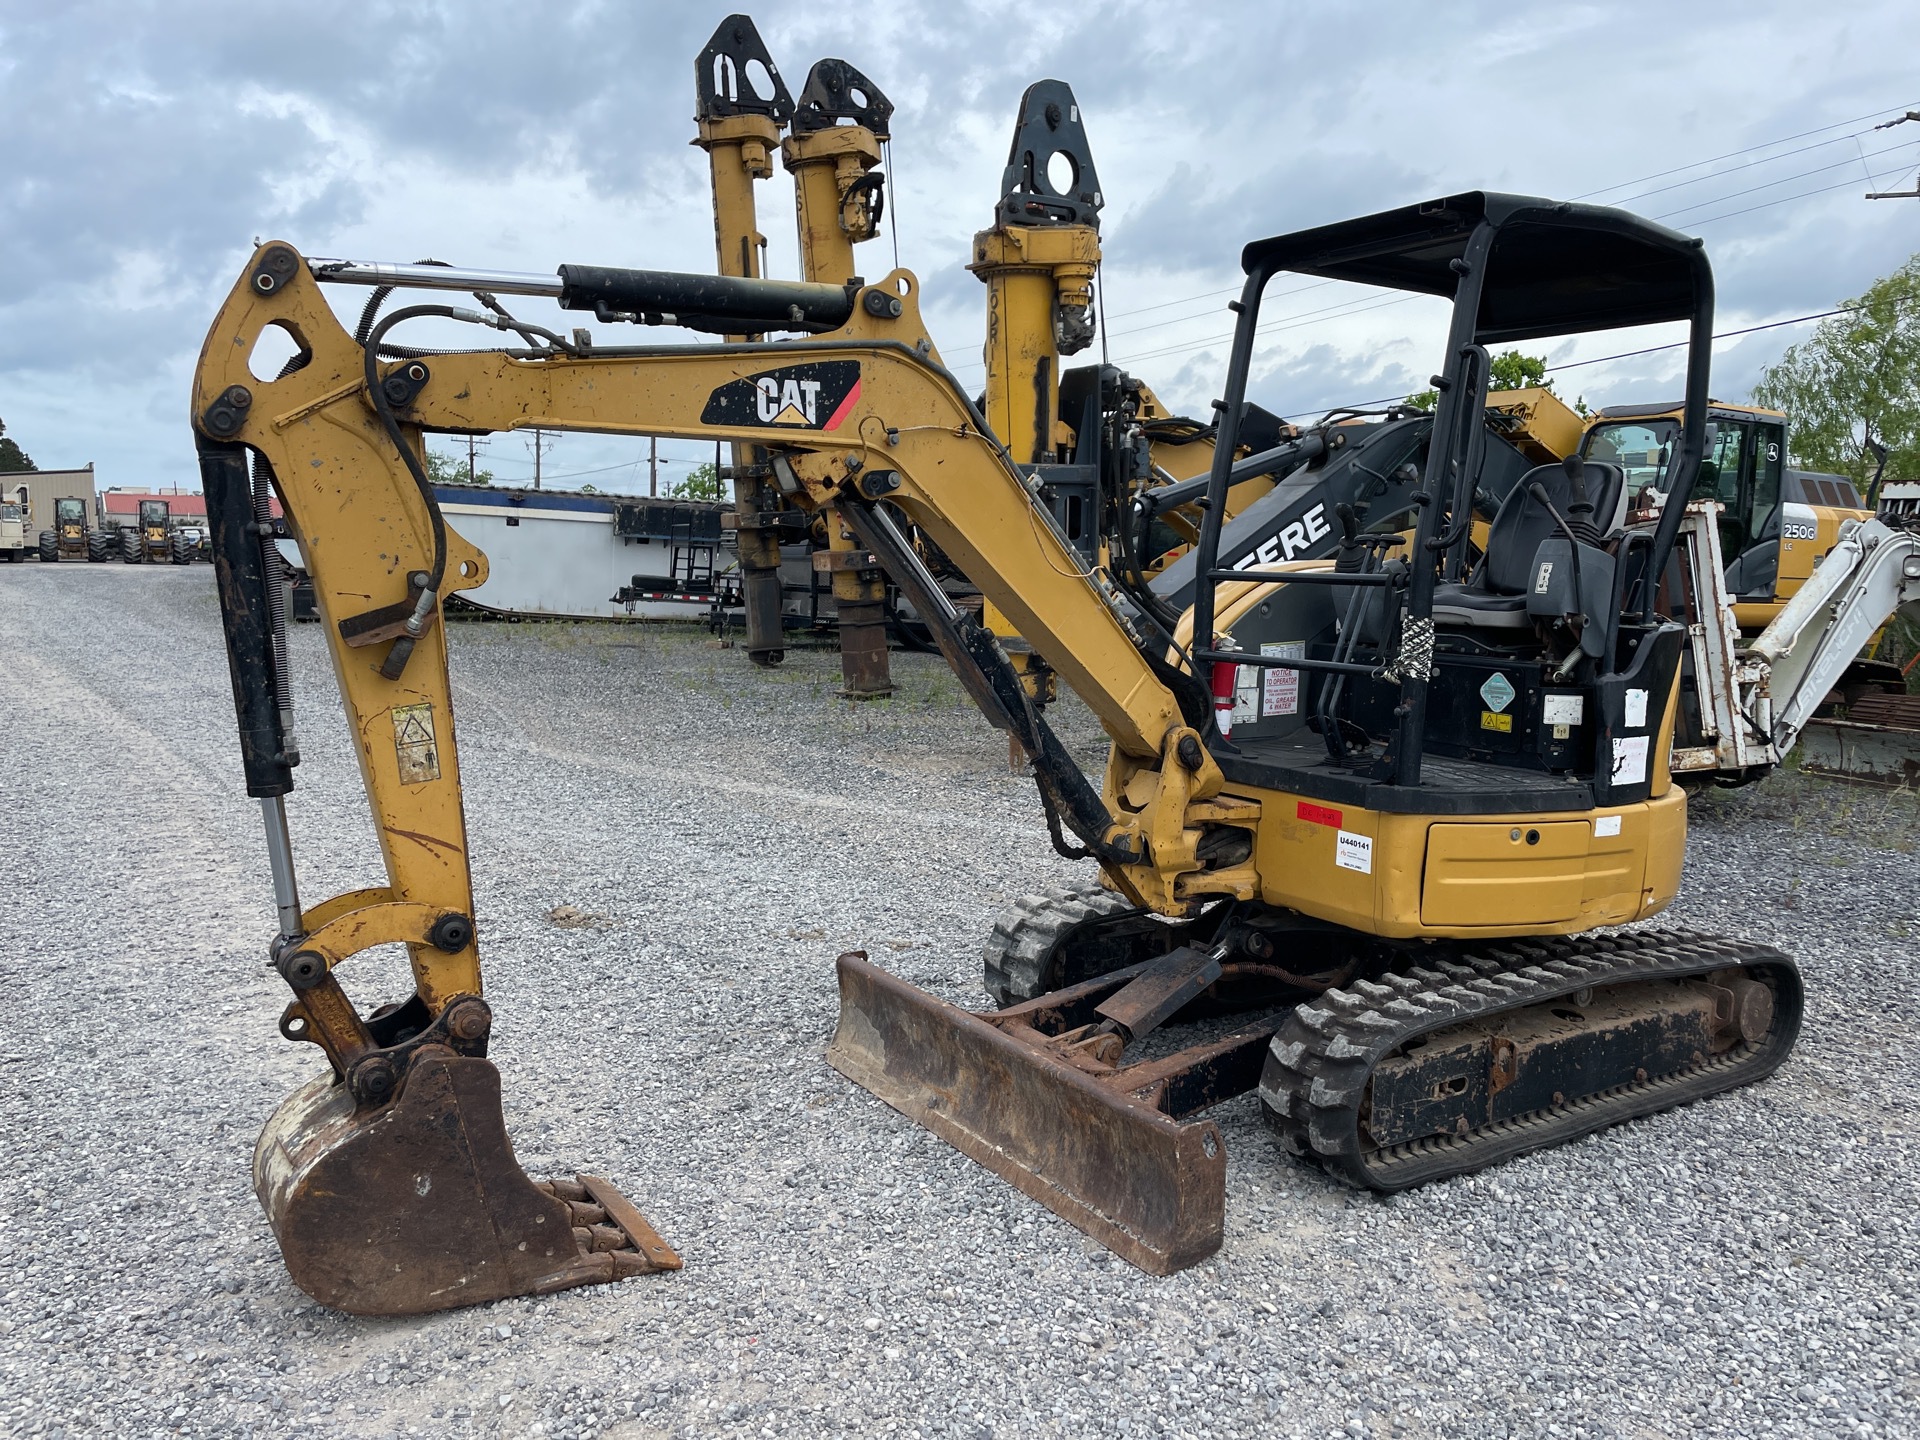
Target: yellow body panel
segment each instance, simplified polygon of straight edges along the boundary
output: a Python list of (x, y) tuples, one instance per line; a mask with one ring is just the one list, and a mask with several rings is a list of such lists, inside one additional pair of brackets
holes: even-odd
[(1869, 510), (1823, 506), (1810, 506), (1815, 519), (1815, 536), (1791, 533), (1783, 526), (1775, 597), (1782, 602), (1791, 597), (1810, 576), (1817, 565), (1838, 541), (1841, 526), (1848, 521), (1863, 521), (1873, 517)]
[(1555, 463), (1578, 450), (1583, 432), (1583, 419), (1551, 391), (1542, 387), (1490, 392), (1485, 407), (1487, 414), (1501, 416), (1509, 427), (1501, 433), (1537, 465)]
[[(1255, 865), (1261, 878), (1261, 899), (1317, 918), (1388, 938), (1566, 934), (1645, 918), (1665, 909), (1677, 893), (1686, 826), (1684, 794), (1676, 787), (1644, 803), (1566, 814), (1519, 814), (1461, 817), (1391, 813), (1230, 786), (1226, 796), (1259, 800), (1264, 816), (1256, 841)], [(1598, 834), (1618, 818), (1618, 834)]]

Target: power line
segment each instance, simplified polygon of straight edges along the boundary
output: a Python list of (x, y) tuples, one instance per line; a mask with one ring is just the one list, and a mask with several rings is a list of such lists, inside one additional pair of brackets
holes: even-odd
[[(1887, 114), (1891, 109), (1904, 107), (1888, 107), (1873, 112), (1778, 139), (1760, 143), (1700, 161), (1622, 182), (1574, 197), (1581, 200), (1652, 180), (1663, 178), (1778, 146)], [(1786, 183), (1852, 162), (1851, 158), (1834, 166), (1825, 166), (1750, 188), (1677, 209), (1652, 218), (1665, 219), (1724, 202), (1728, 200)], [(1846, 181), (1838, 184), (1798, 193), (1734, 211), (1708, 217), (1688, 223), (1688, 228), (1694, 228), (1743, 215), (1781, 203), (1787, 203), (1844, 188), (1854, 182)], [(1232, 337), (1228, 334), (1173, 346), (1160, 350), (1122, 358), (1124, 363), (1136, 363), (1141, 360), (1159, 358), (1174, 354), (1182, 354), (1220, 344)], [(1168, 301), (1128, 311), (1115, 312), (1115, 318), (1123, 318), (1240, 292), (1238, 286)], [(1209, 312), (1204, 311), (1191, 315), (1171, 318), (1132, 328), (1119, 334), (1138, 334), (1150, 330), (1206, 318)], [(1815, 145), (1769, 157), (1757, 163), (1764, 164), (1852, 138), (1856, 134), (1864, 134), (1881, 127), (1874, 126), (1864, 130), (1830, 138)], [(1698, 184), (1718, 177), (1709, 173), (1692, 180), (1627, 197), (1621, 203), (1691, 184)], [(951, 368), (957, 371), (984, 370), (984, 361), (969, 360), (954, 364)], [(1323, 281), (1316, 284), (1285, 292), (1277, 292), (1273, 299), (1282, 294), (1290, 294), (1337, 282)], [(1896, 144), (1870, 154), (1882, 155), (1905, 146)], [(1370, 305), (1348, 312), (1357, 314), (1369, 309), (1384, 308), (1384, 305)], [(1343, 315), (1328, 313), (1326, 319), (1344, 318)], [(1329, 306), (1327, 312), (1337, 311), (1341, 306)], [(1326, 323), (1323, 319), (1312, 323)], [(1288, 324), (1285, 328), (1299, 328)], [(1322, 312), (1306, 312), (1317, 315)], [(1263, 327), (1262, 333), (1270, 333)]]
[[(1740, 168), (1757, 168), (1846, 141), (1855, 139), (1880, 127), (1869, 127), (1774, 155), (1752, 162), (1750, 166)], [(1607, 203), (1618, 206), (1623, 206), (1656, 195), (1698, 184), (1704, 181), (1733, 173), (1733, 171), (1719, 171), (1628, 195)]]
[(1903, 149), (1913, 142), (1900, 142), (1869, 153), (1865, 153), (1768, 182), (1690, 205), (1652, 217), (1657, 220), (1662, 220), (1788, 183), (1851, 165), (1856, 158), (1863, 161)]
[(1698, 161), (1654, 174), (1619, 183), (1572, 197), (1576, 200), (1583, 200), (1615, 190), (1714, 164), (1782, 144), (1885, 115), (1892, 109), (1905, 107), (1886, 107), (1879, 110), (1775, 140), (1750, 146), (1702, 161)]
[[(1714, 334), (1710, 340), (1717, 341), (1832, 317), (1841, 314), (1860, 312), (1871, 308), (1863, 304), (1850, 304), (1815, 313)], [(1550, 373), (1685, 347), (1691, 342), (1683, 340), (1614, 355), (1564, 363), (1545, 368)], [(1895, 307), (1920, 301), (1920, 293), (1912, 296), (1896, 297), (1890, 302)]]
[[(1688, 222), (1687, 229), (1697, 229), (1719, 221), (1734, 218), (1777, 205), (1851, 187), (1858, 183), (1850, 179), (1841, 182), (1750, 206), (1735, 211)], [(1870, 174), (1868, 183), (1878, 183)], [(1890, 174), (1900, 173), (1896, 171), (1883, 172)]]
[[(1869, 309), (1866, 305), (1853, 304), (1783, 320), (1716, 333), (1710, 339), (1709, 343)], [(1686, 347), (1691, 341), (1684, 340), (1591, 359), (1572, 361), (1545, 367), (1547, 374)], [(1328, 407), (1324, 406), (1283, 415), (1281, 419), (1290, 421), (1315, 417), (1339, 410), (1367, 410), (1404, 400), (1403, 394)], [(1895, 297), (1891, 303), (1897, 307), (1920, 302), (1920, 295)]]

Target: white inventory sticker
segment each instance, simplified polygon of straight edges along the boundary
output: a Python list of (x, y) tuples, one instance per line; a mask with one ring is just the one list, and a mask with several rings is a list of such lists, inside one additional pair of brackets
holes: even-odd
[(1648, 690), (1641, 688), (1630, 688), (1625, 691), (1624, 704), (1624, 723), (1627, 728), (1644, 728), (1647, 723), (1648, 701)]
[(1340, 867), (1367, 874), (1372, 872), (1372, 841), (1370, 837), (1354, 834), (1341, 830), (1336, 833), (1336, 864)]
[(1649, 747), (1649, 736), (1615, 738), (1613, 745), (1612, 782), (1619, 785), (1632, 785), (1641, 783), (1646, 779)]
[[(1265, 668), (1264, 673), (1264, 690), (1261, 709), (1262, 717), (1292, 716), (1299, 712), (1300, 671), (1282, 668)], [(1264, 643), (1261, 650), (1262, 655), (1291, 659), (1304, 658), (1304, 642)]]
[(1599, 837), (1614, 837), (1621, 835), (1622, 825), (1622, 817), (1618, 815), (1605, 815), (1594, 818), (1594, 836)]

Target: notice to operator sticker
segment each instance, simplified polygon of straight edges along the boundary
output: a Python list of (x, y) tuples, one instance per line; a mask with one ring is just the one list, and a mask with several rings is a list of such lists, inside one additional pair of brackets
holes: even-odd
[(1340, 830), (1336, 837), (1336, 863), (1338, 867), (1368, 874), (1372, 872), (1372, 838)]
[[(1292, 716), (1299, 712), (1300, 671), (1278, 667), (1264, 668), (1262, 717)], [(1261, 648), (1262, 655), (1293, 659), (1303, 658), (1305, 646), (1302, 642), (1264, 643)]]

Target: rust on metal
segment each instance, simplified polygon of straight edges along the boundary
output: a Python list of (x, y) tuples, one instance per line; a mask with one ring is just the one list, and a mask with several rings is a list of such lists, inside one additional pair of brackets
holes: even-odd
[[(855, 699), (875, 699), (890, 695), (894, 688), (891, 678), (884, 605), (880, 600), (851, 600), (839, 597), (836, 601), (842, 672), (842, 695)], [(820, 555), (839, 552), (817, 552), (816, 560)]]
[[(679, 1260), (612, 1187), (590, 1176), (569, 1185), (567, 1198), (535, 1183), (520, 1169), (505, 1132), (498, 1071), (490, 1061), (432, 1044), (415, 1052), (392, 1101), (375, 1109), (358, 1108), (349, 1088), (326, 1075), (297, 1090), (270, 1119), (255, 1150), (253, 1181), (296, 1285), (324, 1305), (362, 1315), (420, 1314), (529, 1293), (541, 1294), (679, 1265)], [(570, 1192), (604, 1212), (627, 1247), (608, 1250), (583, 1247), (574, 1239)]]
[(1152, 961), (999, 1012), (968, 1012), (914, 988), (852, 953), (839, 957), (840, 1017), (827, 1058), (840, 1072), (1146, 1272), (1164, 1276), (1198, 1263), (1220, 1247), (1224, 1222), (1226, 1154), (1218, 1129), (1209, 1120), (1180, 1118), (1254, 1086), (1272, 1029), (1252, 1031), (1149, 1063), (1116, 1066), (1085, 1046), (1101, 1020), (1096, 1008), (1151, 968)]
[(1811, 721), (1801, 734), (1798, 746), (1803, 770), (1824, 776), (1889, 787), (1920, 788), (1920, 695), (1869, 694), (1847, 705), (1845, 718), (1824, 718)]
[(1097, 1015), (1120, 1026), (1130, 1036), (1140, 1036), (1164, 1023), (1221, 978), (1222, 968), (1218, 958), (1189, 946), (1182, 946), (1146, 963), (1136, 977), (1095, 1007)]

